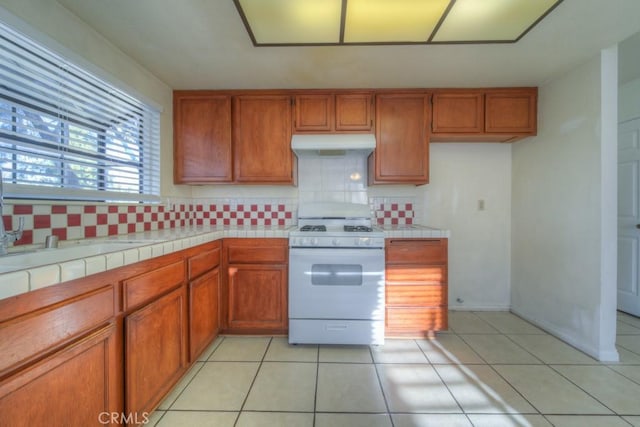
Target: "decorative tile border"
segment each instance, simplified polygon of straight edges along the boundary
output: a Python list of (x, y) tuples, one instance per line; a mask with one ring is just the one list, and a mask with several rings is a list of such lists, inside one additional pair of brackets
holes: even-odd
[(293, 208), (284, 203), (252, 203), (248, 201), (232, 203), (223, 201), (221, 202), (195, 205), (194, 220), (195, 225), (249, 226), (287, 226), (294, 225), (296, 221)]
[(290, 226), (296, 223), (297, 200), (239, 199), (214, 199), (197, 201), (183, 200), (168, 204), (146, 205), (137, 205), (115, 204), (111, 205), (77, 204), (29, 204), (25, 203), (5, 204), (2, 218), (6, 230), (14, 230), (18, 228), (20, 218), (24, 218), (24, 231), (21, 239), (14, 245), (42, 245), (47, 235), (56, 235), (61, 240), (70, 240), (105, 237), (140, 232), (162, 230), (195, 225), (220, 226)]
[[(15, 245), (42, 245), (47, 235), (56, 235), (61, 240), (70, 240), (105, 237), (147, 231), (154, 231), (189, 226), (262, 227), (276, 226), (281, 227), (294, 226), (297, 222), (297, 199), (206, 199), (204, 200), (181, 200), (166, 204), (148, 205), (137, 205), (115, 204), (111, 205), (79, 204), (49, 204), (5, 203), (3, 219), (6, 230), (17, 230), (20, 216), (24, 218), (25, 224), (23, 236)], [(370, 203), (374, 216), (374, 222), (378, 225), (414, 225), (414, 200), (405, 198), (384, 198), (371, 198)]]
[(415, 215), (414, 208), (415, 204), (412, 199), (377, 198), (376, 198), (371, 199), (372, 208), (375, 213), (375, 223), (380, 226), (389, 225), (412, 225), (414, 220)]

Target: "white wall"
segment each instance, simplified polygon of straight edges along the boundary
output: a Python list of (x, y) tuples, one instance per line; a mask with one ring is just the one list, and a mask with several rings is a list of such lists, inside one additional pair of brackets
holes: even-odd
[[(603, 190), (616, 190), (602, 187), (603, 173), (611, 174), (609, 166), (603, 168), (603, 160), (602, 57), (598, 55), (590, 61), (551, 81), (539, 88), (539, 116), (538, 137), (524, 143), (515, 144), (513, 148), (512, 229), (512, 310), (593, 356), (603, 360), (615, 360), (618, 356), (612, 341), (615, 337), (615, 307), (603, 297), (603, 272), (611, 267), (603, 262), (603, 249), (610, 240), (610, 236), (603, 236)], [(613, 277), (613, 288), (606, 291), (607, 295), (615, 291), (615, 277)], [(608, 116), (605, 125), (611, 127)], [(616, 142), (607, 141), (614, 147)]]
[(172, 89), (114, 46), (82, 21), (54, 0), (0, 0), (0, 6), (6, 10), (0, 10), (0, 19), (11, 21), (21, 27), (17, 29), (29, 36), (54, 48), (53, 44), (59, 45), (85, 61), (101, 70), (106, 77), (122, 83), (162, 107), (161, 124), (161, 168), (162, 172), (161, 191), (163, 196), (191, 196), (190, 188), (186, 186), (174, 186), (172, 177), (173, 161)]
[[(477, 310), (508, 310), (510, 306), (511, 170), (511, 158), (512, 144), (484, 143), (435, 143), (430, 145), (430, 184), (424, 187), (426, 199), (426, 222), (431, 226), (452, 230), (449, 242), (449, 305), (452, 309)], [(479, 210), (479, 200), (484, 200), (484, 210)], [(459, 297), (464, 302), (456, 302)], [(520, 144), (529, 144), (524, 141)]]

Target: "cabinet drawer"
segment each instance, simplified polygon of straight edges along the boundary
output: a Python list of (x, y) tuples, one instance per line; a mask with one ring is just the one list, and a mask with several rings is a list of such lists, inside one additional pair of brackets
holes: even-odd
[(193, 256), (188, 259), (188, 276), (190, 280), (195, 278), (216, 267), (220, 264), (220, 248), (218, 247), (211, 250), (208, 250), (200, 254)]
[(438, 285), (447, 283), (447, 268), (443, 265), (391, 265), (386, 268), (386, 284), (389, 286), (408, 284), (425, 284)]
[(123, 284), (124, 309), (127, 310), (151, 300), (167, 291), (184, 283), (185, 276), (184, 261), (178, 261), (155, 270), (124, 281)]
[(114, 287), (110, 285), (90, 293), (86, 294), (57, 306), (46, 307), (34, 313), (27, 314), (4, 324), (0, 324), (0, 334), (3, 338), (0, 342), (0, 374), (20, 363), (25, 363), (42, 352), (58, 346), (106, 322), (115, 315), (114, 305)]
[(228, 249), (228, 263), (233, 264), (248, 263), (252, 264), (259, 263), (285, 263), (287, 260), (287, 247), (274, 245), (275, 246), (251, 247), (244, 247), (230, 246)]
[(409, 332), (417, 332), (443, 330), (447, 328), (447, 308), (435, 308), (415, 307), (405, 308), (387, 307), (386, 312), (386, 327), (388, 331)]
[(417, 264), (446, 263), (447, 259), (447, 239), (387, 239), (386, 252), (386, 262), (389, 264)]
[(390, 286), (386, 287), (386, 304), (398, 306), (425, 306), (436, 307), (447, 304), (447, 287), (443, 285), (399, 285), (395, 286)]

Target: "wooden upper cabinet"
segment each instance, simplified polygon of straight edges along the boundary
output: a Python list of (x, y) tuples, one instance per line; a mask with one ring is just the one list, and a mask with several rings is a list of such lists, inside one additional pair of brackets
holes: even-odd
[(376, 96), (376, 148), (369, 158), (369, 184), (390, 183), (398, 184), (405, 183), (420, 185), (428, 182), (429, 154), (429, 139), (428, 126), (430, 122), (429, 95), (422, 93), (393, 94), (380, 94)]
[(232, 161), (231, 110), (231, 97), (227, 95), (215, 95), (195, 92), (174, 92), (174, 182), (178, 184), (197, 184), (221, 182), (229, 182), (233, 180)]
[(296, 94), (294, 104), (294, 118), (293, 129), (294, 133), (328, 133), (373, 132), (373, 98), (371, 93), (346, 92), (344, 93), (322, 93)]
[(334, 96), (330, 94), (302, 94), (295, 96), (294, 103), (294, 130), (296, 133), (315, 132), (331, 132), (334, 128), (335, 115), (334, 112)]
[(234, 175), (235, 181), (240, 183), (293, 184), (295, 175), (294, 166), (294, 155), (290, 148), (291, 140), (291, 97), (287, 95), (244, 95), (233, 98), (233, 125)]
[(433, 106), (432, 115), (432, 133), (479, 133), (484, 131), (484, 95), (479, 92), (465, 92), (463, 93), (437, 93), (433, 94), (432, 101)]
[(485, 97), (485, 131), (488, 133), (506, 133), (535, 135), (537, 131), (537, 90), (514, 90), (510, 91), (499, 91), (487, 93)]
[(537, 133), (537, 88), (506, 88), (502, 89), (458, 89), (436, 90), (433, 96), (432, 142), (512, 142)]
[(354, 131), (371, 132), (373, 129), (373, 97), (371, 93), (344, 93), (342, 94), (337, 94), (335, 99), (336, 105), (335, 109), (336, 113), (335, 125), (336, 131), (340, 132), (349, 131)]

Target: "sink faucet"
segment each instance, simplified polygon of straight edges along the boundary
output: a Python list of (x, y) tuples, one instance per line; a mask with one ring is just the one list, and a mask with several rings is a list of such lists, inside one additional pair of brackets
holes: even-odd
[(20, 216), (19, 222), (19, 226), (18, 230), (12, 231), (6, 231), (4, 225), (3, 216), (4, 198), (3, 183), (2, 174), (0, 170), (0, 255), (6, 255), (9, 243), (19, 240), (22, 236), (24, 225), (24, 218)]

